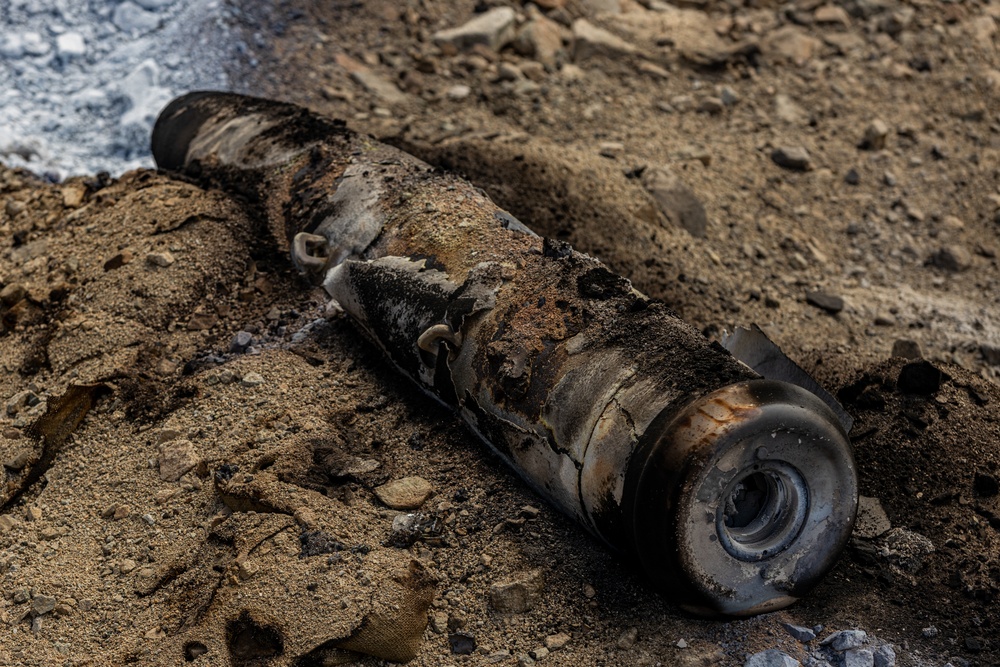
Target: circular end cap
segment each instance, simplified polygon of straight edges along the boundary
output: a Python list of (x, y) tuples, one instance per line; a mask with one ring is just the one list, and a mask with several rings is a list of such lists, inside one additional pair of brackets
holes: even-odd
[(728, 386), (692, 403), (662, 428), (647, 431), (648, 453), (637, 482), (635, 505), (635, 547), (645, 572), (686, 609), (706, 615), (751, 615), (786, 607), (812, 588), (833, 565), (853, 529), (858, 500), (855, 464), (848, 439), (831, 410), (812, 393), (788, 383), (756, 380)]

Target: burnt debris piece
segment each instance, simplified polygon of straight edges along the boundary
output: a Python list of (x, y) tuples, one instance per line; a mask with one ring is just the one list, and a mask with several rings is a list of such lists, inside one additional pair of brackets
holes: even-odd
[(788, 383), (766, 380), (597, 261), (562, 244), (541, 239), (501, 210), (473, 185), (301, 107), (231, 94), (200, 92), (177, 99), (162, 112), (153, 134), (153, 152), (159, 165), (218, 186), (254, 205), (298, 266), (324, 289), (383, 352), (424, 390), (452, 408), (541, 495), (638, 564), (659, 589), (695, 613), (745, 615), (781, 608), (807, 592), (833, 564), (854, 526), (858, 489), (850, 445), (836, 415), (815, 394)]

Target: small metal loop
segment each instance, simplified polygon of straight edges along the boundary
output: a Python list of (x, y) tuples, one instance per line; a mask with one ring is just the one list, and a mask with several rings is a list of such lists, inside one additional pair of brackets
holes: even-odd
[(460, 331), (453, 330), (451, 326), (443, 323), (439, 323), (432, 326), (425, 330), (419, 337), (417, 341), (417, 346), (422, 350), (432, 354), (437, 355), (439, 351), (439, 346), (442, 341), (449, 343), (456, 351), (462, 345), (462, 335)]
[[(293, 239), (291, 252), (293, 260), (298, 268), (304, 272), (325, 270), (328, 260), (328, 242), (325, 237), (300, 231)], [(314, 254), (310, 251), (321, 250), (322, 254)]]

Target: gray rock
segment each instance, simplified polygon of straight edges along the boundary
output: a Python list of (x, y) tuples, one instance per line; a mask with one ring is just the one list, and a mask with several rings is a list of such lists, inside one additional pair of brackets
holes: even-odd
[(744, 667), (800, 667), (801, 663), (785, 653), (775, 649), (769, 649), (764, 651), (754, 654), (748, 658), (744, 664)]
[(127, 0), (116, 7), (112, 16), (112, 23), (120, 30), (134, 37), (148, 33), (159, 28), (162, 20), (157, 14), (144, 9)]
[(439, 31), (432, 37), (436, 45), (446, 52), (467, 51), (478, 45), (485, 46), (494, 51), (498, 51), (514, 38), (516, 14), (512, 8), (506, 7), (497, 7), (478, 16), (458, 27)]
[(896, 661), (896, 654), (892, 646), (888, 644), (883, 644), (873, 651), (873, 661), (874, 667), (895, 667)]
[(253, 335), (245, 331), (240, 331), (235, 335), (230, 344), (230, 351), (234, 353), (244, 353), (249, 347), (253, 340)]
[(915, 360), (922, 358), (922, 352), (919, 344), (915, 341), (907, 339), (898, 339), (894, 341), (891, 353), (891, 357), (898, 357)]
[(929, 639), (938, 636), (939, 632), (938, 628), (932, 625), (922, 629), (921, 633), (923, 637)]
[(6, 402), (5, 409), (7, 416), (13, 417), (26, 408), (36, 405), (40, 402), (36, 394), (28, 389), (15, 394)]
[(805, 148), (801, 147), (783, 146), (774, 149), (771, 155), (772, 160), (779, 166), (787, 169), (799, 171), (808, 171), (812, 169), (813, 165), (811, 157)]
[(22, 450), (2, 464), (3, 466), (13, 471), (19, 471), (26, 467), (31, 460), (32, 454), (30, 450)]
[(523, 613), (533, 609), (540, 600), (544, 585), (544, 577), (541, 569), (534, 569), (517, 575), (511, 579), (491, 585), (489, 593), (490, 606), (498, 612), (512, 614)]
[(842, 667), (874, 667), (874, 659), (873, 654), (870, 650), (864, 649), (852, 649), (845, 651), (842, 657)]
[(17, 34), (8, 33), (0, 37), (0, 56), (9, 59), (16, 59), (21, 58), (24, 54), (23, 39)]
[(885, 148), (887, 138), (889, 133), (889, 129), (883, 121), (876, 119), (868, 125), (860, 142), (858, 147), (865, 150), (880, 150)]
[(860, 630), (846, 630), (833, 633), (821, 641), (821, 645), (828, 646), (835, 651), (841, 652), (859, 648), (867, 641), (867, 632)]
[(57, 600), (53, 597), (42, 595), (36, 595), (31, 602), (31, 615), (34, 617), (40, 616), (51, 612), (56, 606)]
[(790, 635), (798, 641), (805, 643), (815, 639), (816, 634), (812, 629), (787, 623), (783, 623), (783, 626)]
[(194, 468), (200, 463), (200, 459), (196, 453), (193, 443), (182, 438), (161, 443), (159, 451), (159, 470), (160, 478), (164, 481), (177, 481), (185, 474)]
[(562, 34), (562, 30), (559, 25), (543, 16), (539, 15), (528, 21), (518, 32), (513, 43), (513, 47), (518, 54), (535, 59), (548, 67), (555, 67), (559, 60), (560, 55), (564, 53)]
[(835, 314), (841, 312), (845, 305), (843, 299), (836, 295), (818, 291), (814, 291), (806, 293), (806, 300), (809, 304), (819, 308), (831, 314)]
[(26, 32), (21, 37), (21, 43), (24, 54), (31, 56), (43, 56), (47, 54), (51, 51), (51, 46), (38, 32)]
[(65, 62), (85, 56), (87, 52), (86, 43), (83, 36), (77, 32), (66, 32), (56, 38), (56, 49), (58, 57)]
[(922, 567), (925, 556), (936, 550), (932, 541), (923, 535), (901, 528), (894, 528), (879, 540), (880, 546), (878, 555), (906, 572), (915, 573)]
[(964, 271), (970, 268), (972, 264), (972, 256), (970, 252), (962, 247), (954, 244), (945, 246), (940, 249), (929, 258), (928, 263), (949, 272), (955, 273)]
[(707, 228), (707, 217), (704, 207), (692, 190), (671, 171), (665, 167), (648, 167), (642, 174), (642, 184), (654, 199), (658, 208), (670, 223), (684, 229), (695, 238), (705, 238)]
[(595, 26), (585, 19), (577, 19), (573, 24), (572, 29), (574, 38), (573, 53), (574, 62), (581, 62), (595, 58), (605, 58), (612, 59), (631, 56), (639, 53), (639, 49), (631, 43), (606, 30)]
[(858, 513), (854, 531), (855, 536), (867, 539), (874, 539), (890, 530), (892, 526), (890, 521), (883, 508), (879, 499), (873, 497), (859, 496)]

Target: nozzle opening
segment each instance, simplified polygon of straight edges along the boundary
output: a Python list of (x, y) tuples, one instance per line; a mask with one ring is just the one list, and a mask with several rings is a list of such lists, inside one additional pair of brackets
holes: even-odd
[(754, 562), (772, 557), (789, 547), (799, 534), (806, 520), (809, 508), (808, 490), (802, 476), (794, 467), (779, 461), (761, 461), (737, 474), (726, 488), (717, 511), (716, 528), (719, 540), (728, 553), (742, 561)]

